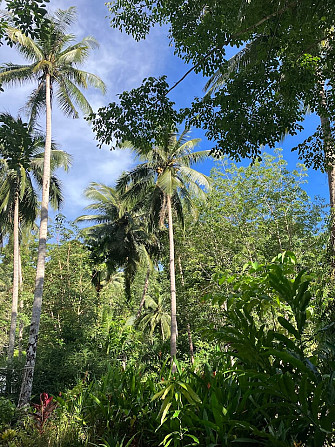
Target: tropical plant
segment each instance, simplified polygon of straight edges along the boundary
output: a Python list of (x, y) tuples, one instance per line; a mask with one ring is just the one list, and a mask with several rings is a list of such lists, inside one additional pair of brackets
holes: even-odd
[(144, 307), (145, 309), (143, 314), (140, 318), (138, 322), (138, 326), (144, 330), (150, 328), (149, 334), (151, 339), (154, 336), (155, 330), (158, 325), (163, 341), (169, 338), (171, 334), (171, 317), (167, 310), (165, 309), (164, 302), (165, 295), (157, 288), (154, 292), (155, 299), (151, 296), (147, 296), (146, 298)]
[(43, 170), (43, 181), (38, 255), (34, 301), (27, 352), (26, 363), (19, 402), (19, 407), (25, 404), (30, 400), (36, 355), (36, 349), (40, 320), (44, 278), (47, 234), (50, 173), (51, 129), (51, 107), (52, 99), (56, 98), (62, 111), (69, 116), (78, 117), (76, 105), (85, 113), (92, 113), (92, 108), (78, 87), (85, 88), (92, 86), (105, 91), (105, 86), (99, 77), (81, 70), (77, 66), (85, 61), (91, 49), (97, 47), (97, 42), (91, 37), (84, 38), (81, 42), (73, 44), (74, 36), (65, 32), (75, 19), (75, 8), (71, 7), (67, 10), (58, 10), (53, 17), (49, 17), (50, 24), (46, 32), (34, 41), (18, 29), (8, 28), (8, 36), (15, 44), (20, 53), (32, 63), (27, 65), (7, 64), (2, 66), (0, 70), (0, 84), (20, 84), (27, 81), (37, 81), (37, 87), (30, 96), (27, 105), (33, 119), (44, 109), (46, 110), (46, 137)]
[(139, 148), (132, 149), (142, 162), (131, 171), (124, 173), (117, 182), (117, 189), (129, 200), (140, 200), (145, 198), (149, 203), (151, 219), (153, 226), (164, 227), (167, 218), (169, 237), (170, 269), (171, 313), (171, 359), (175, 358), (177, 350), (177, 323), (174, 248), (173, 219), (173, 208), (180, 221), (184, 222), (184, 211), (185, 207), (190, 211), (195, 208), (192, 205), (194, 196), (205, 198), (204, 188), (209, 188), (209, 181), (207, 177), (193, 169), (190, 166), (208, 155), (208, 151), (192, 152), (193, 148), (199, 143), (199, 139), (187, 140), (188, 130), (183, 131), (180, 136), (174, 131), (169, 130), (164, 136), (165, 144), (161, 146), (155, 146), (149, 151)]
[(57, 406), (57, 402), (53, 402), (53, 396), (50, 396), (46, 393), (40, 393), (40, 404), (32, 404), (33, 409), (36, 410), (32, 414), (35, 421), (35, 425), (40, 434), (42, 434), (44, 430), (44, 426), (46, 422), (50, 417), (53, 412)]
[(95, 263), (105, 263), (108, 269), (109, 275), (118, 267), (124, 268), (125, 284), (126, 295), (129, 300), (131, 292), (130, 289), (131, 283), (134, 278), (139, 262), (144, 260), (150, 264), (150, 258), (149, 253), (157, 249), (158, 241), (155, 235), (149, 233), (145, 222), (145, 212), (140, 210), (140, 205), (126, 203), (119, 192), (112, 188), (102, 184), (92, 182), (85, 192), (86, 197), (95, 202), (87, 206), (87, 209), (98, 211), (99, 214), (79, 216), (76, 221), (89, 221), (98, 223), (85, 230)]
[[(0, 116), (0, 163), (1, 167), (0, 188), (0, 220), (3, 231), (6, 227), (8, 232), (12, 232), (14, 253), (13, 258), (13, 291), (11, 324), (9, 338), (8, 361), (10, 364), (13, 358), (18, 305), (20, 258), (19, 239), (20, 226), (33, 224), (37, 216), (38, 201), (34, 185), (34, 180), (41, 188), (42, 184), (43, 149), (45, 142), (45, 136), (30, 125), (23, 122), (21, 118), (16, 119), (3, 112)], [(67, 171), (70, 161), (69, 154), (56, 149), (53, 143), (51, 153), (51, 173), (57, 168), (62, 167)], [(62, 198), (59, 181), (53, 174), (50, 179), (50, 198), (52, 206), (59, 207)]]

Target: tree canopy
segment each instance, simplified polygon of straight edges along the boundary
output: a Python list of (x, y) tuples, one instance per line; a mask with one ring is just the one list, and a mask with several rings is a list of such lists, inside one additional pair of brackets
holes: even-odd
[[(95, 123), (99, 142), (111, 143), (110, 134), (114, 132), (118, 139), (125, 122), (125, 115), (130, 116), (131, 110), (123, 98), (131, 97), (136, 109), (141, 111), (141, 134), (145, 128), (148, 137), (152, 136), (152, 123), (176, 119), (180, 121), (185, 119), (194, 126), (205, 129), (207, 137), (212, 140), (214, 153), (228, 154), (238, 160), (246, 156), (256, 158), (260, 153), (260, 146), (268, 144), (271, 148), (286, 134), (294, 135), (302, 129), (302, 122), (307, 111), (321, 113), (330, 117), (334, 115), (335, 108), (333, 67), (335, 54), (333, 46), (335, 7), (332, 1), (266, 1), (258, 0), (254, 2), (203, 0), (179, 2), (175, 0), (155, 1), (127, 0), (108, 3), (112, 26), (125, 31), (138, 40), (145, 37), (153, 25), (169, 23), (169, 35), (177, 55), (194, 66), (188, 71), (200, 72), (205, 76), (211, 76), (219, 72), (225, 75), (224, 82), (213, 95), (207, 95), (205, 99), (196, 97), (191, 105), (179, 114), (171, 108), (156, 107), (162, 100), (162, 95), (169, 93), (184, 77), (172, 86), (153, 78), (149, 86), (147, 79), (140, 88), (120, 94), (120, 106), (111, 105), (98, 111)], [(311, 165), (322, 168), (324, 159), (317, 134), (312, 145), (298, 147), (301, 157)], [(237, 58), (232, 64), (226, 56), (227, 47), (242, 48), (243, 57)], [(326, 83), (327, 107), (320, 103), (320, 83), (323, 79)], [(155, 107), (145, 106), (149, 90)], [(135, 129), (133, 116), (130, 128)], [(248, 51), (251, 43), (254, 51)]]

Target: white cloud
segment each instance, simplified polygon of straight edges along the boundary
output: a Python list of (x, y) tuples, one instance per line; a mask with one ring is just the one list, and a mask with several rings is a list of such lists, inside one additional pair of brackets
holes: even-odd
[[(107, 17), (108, 11), (103, 2), (88, 0), (72, 0), (70, 6), (68, 0), (59, 0), (50, 3), (51, 12), (58, 8), (65, 9), (73, 5), (77, 7), (78, 20), (71, 29), (77, 40), (89, 35), (94, 36), (100, 44), (100, 48), (92, 52), (89, 59), (82, 68), (99, 76), (107, 85), (107, 94), (105, 98), (98, 90), (90, 89), (84, 93), (94, 110), (111, 102), (117, 100), (116, 94), (139, 86), (145, 77), (163, 73), (168, 53), (168, 48), (163, 30), (156, 28), (146, 41), (136, 43), (131, 37), (111, 28)], [(130, 151), (110, 151), (106, 149), (98, 149), (91, 129), (88, 123), (82, 119), (75, 120), (64, 117), (55, 105), (53, 112), (52, 131), (54, 140), (59, 144), (61, 148), (73, 155), (73, 166), (68, 173), (57, 172), (62, 181), (65, 200), (61, 211), (70, 219), (74, 219), (79, 215), (84, 213), (83, 209), (87, 202), (83, 194), (84, 189), (93, 181), (113, 185), (120, 174), (134, 164)], [(1, 109), (8, 111), (15, 116), (24, 104), (33, 88), (31, 83), (18, 88), (6, 88), (5, 92), (1, 94), (2, 105)], [(2, 62), (9, 62), (26, 63), (15, 50), (4, 45), (2, 49)], [(41, 116), (41, 125), (44, 129), (44, 120)]]

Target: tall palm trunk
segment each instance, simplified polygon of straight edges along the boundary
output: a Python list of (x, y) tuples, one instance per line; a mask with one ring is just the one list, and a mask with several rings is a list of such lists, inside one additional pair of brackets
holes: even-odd
[[(18, 352), (19, 360), (21, 360), (22, 356), (22, 348), (23, 332), (24, 328), (23, 313), (23, 309), (24, 305), (23, 300), (21, 295), (19, 306), (20, 311), (19, 312), (20, 316), (19, 327), (18, 348)], [(20, 245), (19, 248), (19, 292), (23, 291), (22, 290), (23, 281), (22, 270), (22, 265), (21, 256)]]
[(18, 405), (19, 408), (25, 405), (30, 401), (32, 389), (34, 371), (36, 360), (36, 352), (40, 321), (44, 280), (45, 270), (46, 244), (47, 238), (48, 212), (50, 181), (51, 134), (51, 95), (50, 74), (46, 74), (46, 137), (44, 159), (41, 212), (41, 217), (39, 233), (39, 241), (35, 288), (34, 299), (26, 359), (20, 395)]
[(174, 360), (177, 350), (176, 341), (177, 343), (177, 330), (176, 307), (176, 296), (175, 273), (174, 245), (173, 223), (172, 214), (171, 198), (169, 194), (167, 194), (168, 223), (169, 237), (170, 264), (170, 282), (171, 304), (171, 333), (170, 352), (172, 364), (172, 369), (173, 373), (176, 369), (176, 366)]
[(331, 127), (330, 120), (326, 113), (327, 111), (327, 100), (323, 81), (321, 81), (319, 93), (320, 101), (320, 117), (322, 133), (324, 145), (324, 150), (325, 156), (328, 160), (327, 172), (330, 201), (331, 220), (330, 233), (330, 254), (332, 273), (333, 277), (335, 273), (335, 168), (334, 151), (335, 147), (331, 132)]
[(8, 359), (7, 368), (7, 381), (6, 388), (8, 393), (12, 392), (11, 391), (11, 385), (12, 365), (14, 353), (16, 328), (17, 324), (18, 302), (19, 280), (19, 192), (17, 187), (15, 198), (14, 209), (13, 232), (13, 282), (12, 301), (11, 322), (9, 336)]

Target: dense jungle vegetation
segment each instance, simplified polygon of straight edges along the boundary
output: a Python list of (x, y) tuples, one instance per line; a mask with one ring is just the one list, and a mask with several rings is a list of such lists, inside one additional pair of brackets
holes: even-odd
[[(177, 55), (189, 64), (187, 69), (206, 76), (205, 92), (187, 108), (178, 109), (169, 96), (179, 83), (168, 85), (166, 77), (145, 79), (140, 87), (121, 93), (116, 101), (94, 111), (82, 91), (88, 88), (107, 91), (103, 79), (83, 69), (98, 44), (91, 35), (78, 41), (72, 30), (76, 20), (75, 7), (49, 14), (43, 1), (6, 1), (0, 20), (0, 39), (25, 59), (25, 64), (0, 63), (0, 83), (3, 91), (27, 83), (34, 85), (22, 115), (0, 114), (0, 447), (81, 447), (218, 446), (324, 447), (335, 445), (335, 236), (334, 95), (333, 82), (335, 7), (332, 1), (218, 0), (157, 1), (123, 0), (106, 3), (112, 26), (132, 35), (136, 40), (144, 39), (153, 25), (167, 26)], [(132, 151), (136, 161), (131, 169), (121, 173), (115, 184), (89, 183), (84, 193), (90, 205), (73, 223), (58, 210), (64, 199), (58, 174), (62, 168), (71, 174), (72, 156), (57, 145), (57, 130), (52, 121), (54, 108), (75, 119), (83, 113), (94, 131), (99, 144)], [(301, 131), (303, 119), (310, 112), (321, 122), (315, 133), (294, 148), (302, 161), (291, 171), (278, 141)], [(321, 170), (328, 179), (330, 202), (307, 195), (308, 166)], [(191, 127), (204, 130), (213, 150), (202, 150), (199, 138), (191, 138)], [(199, 163), (212, 157), (211, 175), (202, 174)], [(237, 50), (232, 58), (225, 57), (228, 45)], [(49, 206), (56, 210), (55, 217), (49, 217)]]

